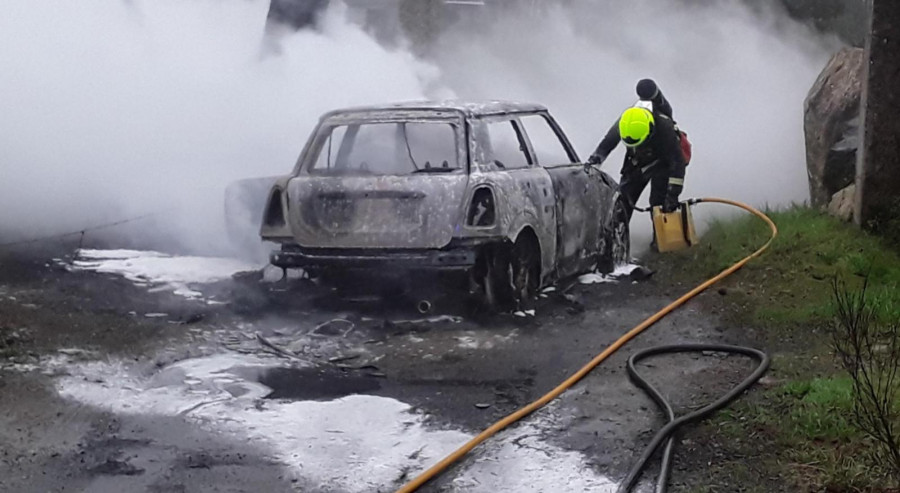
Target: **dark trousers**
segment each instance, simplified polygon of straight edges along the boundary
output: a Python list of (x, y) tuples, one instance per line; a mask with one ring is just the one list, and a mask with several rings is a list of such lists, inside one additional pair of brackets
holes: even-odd
[(628, 213), (629, 221), (637, 202), (645, 189), (649, 183), (651, 187), (649, 200), (650, 206), (663, 206), (667, 194), (669, 177), (664, 166), (657, 164), (642, 172), (641, 168), (633, 167), (623, 172), (619, 185), (620, 191), (628, 204)]

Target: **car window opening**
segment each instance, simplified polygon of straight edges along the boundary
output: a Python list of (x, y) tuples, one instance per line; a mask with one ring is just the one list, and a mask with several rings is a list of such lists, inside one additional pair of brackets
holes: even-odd
[[(385, 122), (359, 123), (332, 126), (323, 130), (329, 133), (324, 139), (317, 157), (310, 164), (308, 172), (312, 174), (330, 174), (403, 175), (419, 173), (448, 173), (460, 170), (458, 159), (458, 144), (457, 127), (451, 123), (439, 122), (416, 121), (412, 122)], [(332, 148), (338, 146), (336, 155)]]

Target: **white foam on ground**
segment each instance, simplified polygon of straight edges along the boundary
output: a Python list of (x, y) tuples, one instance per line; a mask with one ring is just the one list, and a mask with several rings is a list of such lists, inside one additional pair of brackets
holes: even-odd
[[(288, 466), (296, 476), (329, 488), (338, 488), (352, 493), (391, 490), (399, 486), (398, 480), (405, 471), (409, 479), (470, 439), (472, 435), (459, 430), (435, 429), (425, 425), (426, 416), (412, 411), (409, 405), (394, 399), (364, 395), (352, 395), (330, 401), (258, 401), (270, 391), (252, 377), (262, 366), (278, 366), (279, 360), (243, 355), (226, 354), (183, 361), (169, 366), (148, 378), (143, 378), (122, 364), (101, 362), (71, 363), (65, 367), (68, 374), (57, 379), (57, 389), (62, 396), (117, 413), (182, 416), (209, 431), (245, 438), (272, 451), (272, 457)], [(586, 466), (581, 454), (560, 449), (543, 441), (537, 425), (530, 421), (479, 447), (452, 483), (454, 490), (478, 492), (613, 491), (615, 485)]]
[(41, 365), (37, 364), (27, 363), (10, 363), (0, 362), (0, 371), (7, 371), (19, 373), (27, 373), (35, 371), (41, 369)]
[[(606, 478), (598, 475), (585, 464), (583, 455), (577, 452), (566, 451), (548, 443), (543, 439), (542, 420), (529, 419), (523, 424), (504, 433), (485, 443), (475, 454), (475, 458), (451, 483), (453, 492), (577, 492), (610, 493), (615, 492), (618, 485)], [(527, 455), (527, 460), (521, 460), (522, 455)]]
[(465, 349), (478, 349), (481, 345), (480, 341), (471, 336), (460, 336), (456, 337), (459, 347)]
[(151, 251), (132, 250), (124, 249), (111, 249), (107, 250), (93, 249), (79, 249), (76, 253), (77, 257), (85, 259), (99, 259), (103, 260), (114, 259), (123, 259), (149, 257), (166, 257), (167, 255), (159, 252)]
[(598, 273), (590, 273), (579, 276), (578, 280), (582, 284), (590, 284), (616, 282), (621, 278), (629, 275), (636, 269), (640, 267), (635, 264), (625, 264), (616, 267), (612, 273), (606, 275)]
[(482, 333), (474, 331), (465, 331), (463, 335), (453, 337), (457, 342), (457, 346), (462, 349), (475, 349), (488, 350), (492, 349), (498, 345), (508, 343), (518, 336), (519, 330), (515, 329), (505, 334), (499, 333)]
[(169, 290), (175, 294), (190, 298), (199, 298), (203, 294), (196, 290), (196, 285), (210, 283), (230, 278), (234, 273), (251, 270), (258, 270), (258, 267), (235, 259), (191, 256), (173, 256), (153, 251), (121, 250), (101, 250), (81, 249), (77, 253), (71, 267), (76, 270), (85, 270), (120, 275), (138, 285), (149, 286), (155, 290)]

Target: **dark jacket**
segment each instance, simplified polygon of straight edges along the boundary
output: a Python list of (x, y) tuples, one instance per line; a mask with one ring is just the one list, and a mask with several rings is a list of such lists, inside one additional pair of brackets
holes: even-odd
[[(651, 173), (655, 175), (665, 173), (668, 177), (668, 189), (667, 200), (671, 202), (676, 201), (682, 190), (684, 181), (686, 162), (681, 149), (679, 137), (674, 121), (664, 114), (654, 111), (654, 118), (655, 122), (653, 131), (646, 141), (637, 147), (627, 147), (625, 161), (621, 173), (624, 177)], [(602, 162), (615, 148), (621, 140), (617, 120), (609, 130), (590, 158), (592, 162)]]
[(661, 91), (657, 91), (655, 96), (649, 100), (653, 105), (653, 109), (655, 113), (661, 114), (666, 116), (674, 121), (673, 112), (672, 108), (670, 104), (664, 96)]
[[(674, 122), (668, 117), (654, 111), (655, 122), (653, 132), (642, 145), (635, 147), (629, 147), (626, 152), (626, 159), (622, 171), (622, 175), (631, 172), (636, 168), (644, 168), (652, 164), (657, 163), (670, 170), (670, 176), (683, 178), (686, 164), (680, 147), (679, 138)], [(617, 120), (612, 126), (601, 141), (592, 155), (602, 161), (612, 152), (621, 140)]]

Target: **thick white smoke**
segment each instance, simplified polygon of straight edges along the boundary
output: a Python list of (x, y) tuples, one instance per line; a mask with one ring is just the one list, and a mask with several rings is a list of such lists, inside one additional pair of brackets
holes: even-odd
[[(808, 199), (803, 132), (803, 100), (837, 42), (822, 37), (772, 11), (754, 13), (741, 3), (719, 1), (690, 4), (652, 0), (634, 0), (627, 2), (570, 2), (567, 7), (524, 9), (501, 18), (487, 28), (467, 29), (463, 26), (443, 39), (437, 55), (444, 81), (464, 96), (517, 98), (542, 102), (550, 108), (572, 139), (582, 159), (586, 159), (621, 112), (636, 100), (635, 82), (646, 77), (655, 79), (673, 106), (675, 119), (688, 134), (695, 147), (682, 197), (720, 196), (759, 205), (784, 205)], [(624, 154), (621, 144), (602, 167), (618, 179)], [(633, 225), (649, 234), (648, 220), (637, 216)], [(698, 208), (699, 218), (707, 217), (714, 207)], [(649, 188), (641, 199), (646, 205)]]
[[(281, 174), (289, 170), (320, 113), (347, 105), (447, 96), (529, 100), (546, 104), (561, 122), (584, 159), (619, 113), (634, 100), (634, 83), (645, 76), (655, 78), (674, 105), (676, 118), (695, 143), (695, 159), (689, 168), (685, 196), (718, 195), (757, 203), (782, 204), (807, 198), (802, 132), (802, 100), (828, 55), (822, 43), (796, 24), (778, 28), (733, 3), (693, 4), (639, 0), (624, 3), (572, 2), (565, 8), (545, 8), (539, 16), (524, 8), (487, 25), (458, 24), (441, 38), (426, 62), (404, 50), (385, 48), (347, 20), (342, 5), (331, 6), (319, 31), (301, 31), (280, 39), (280, 53), (265, 53), (263, 39), (267, 0), (80, 0), (6, 0), (0, 20), (0, 136), (0, 242), (58, 232), (162, 209), (169, 211), (153, 224), (183, 248), (211, 251), (222, 243), (222, 192), (226, 183), (240, 178)], [(621, 149), (604, 166), (618, 177)]]
[(261, 50), (268, 2), (264, 0), (136, 0), (128, 2), (101, 0), (11, 0), (3, 3), (0, 19), (0, 135), (0, 242), (68, 230), (150, 212), (167, 211), (153, 223), (190, 250), (210, 250), (221, 244), (223, 189), (227, 182), (240, 178), (288, 173), (320, 114), (333, 108), (385, 100), (422, 98), (421, 88), (434, 71), (407, 53), (385, 50), (359, 28), (344, 21), (344, 10), (335, 7), (325, 19), (321, 32), (302, 31), (281, 40), (281, 54), (269, 56)]

